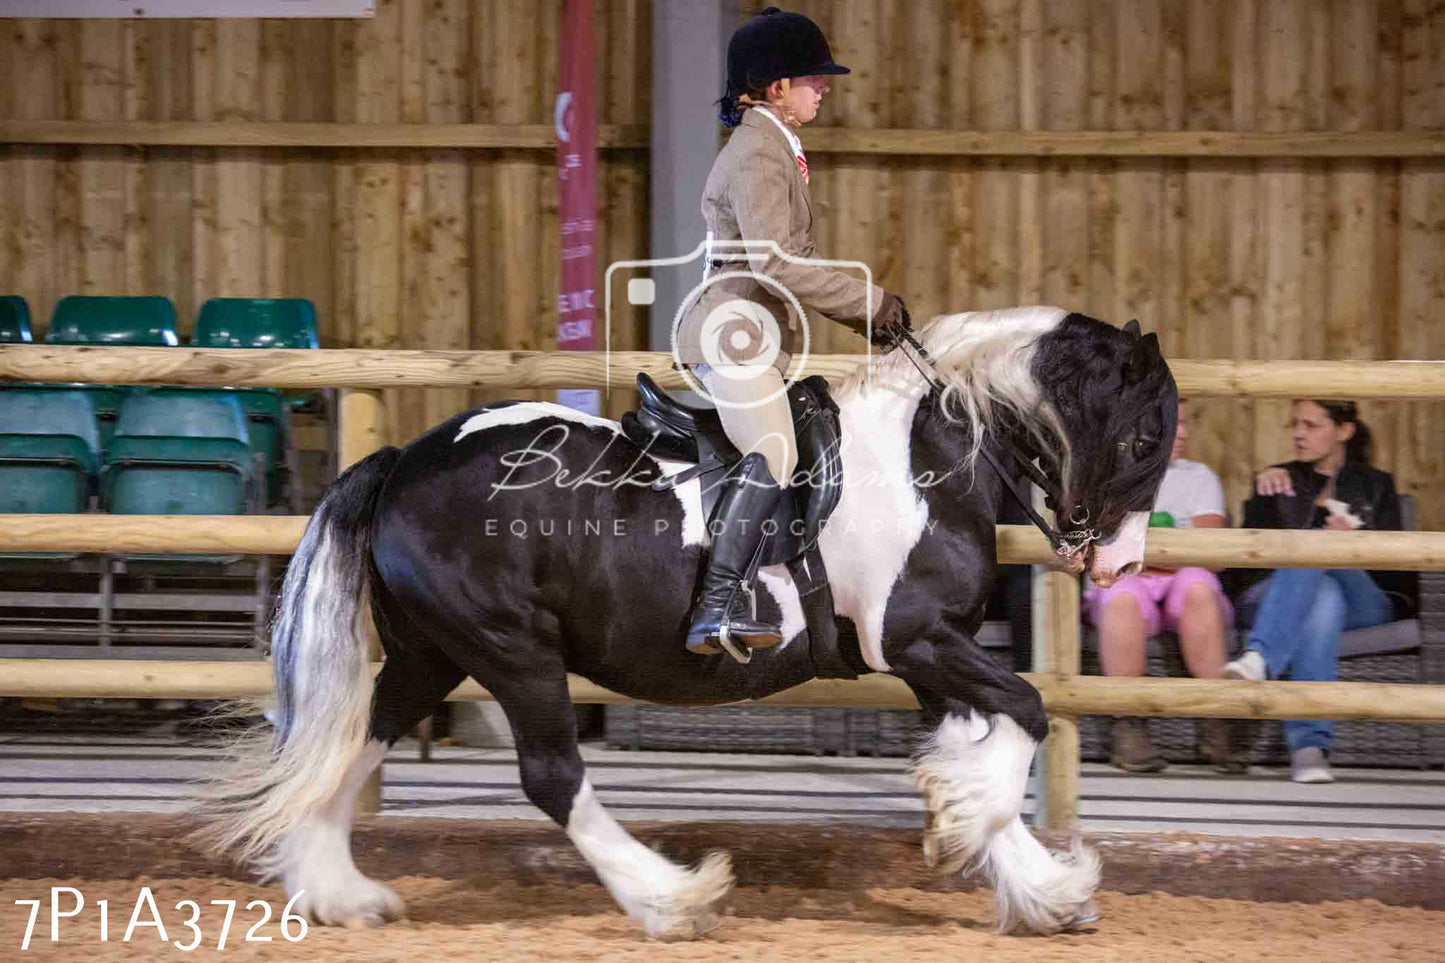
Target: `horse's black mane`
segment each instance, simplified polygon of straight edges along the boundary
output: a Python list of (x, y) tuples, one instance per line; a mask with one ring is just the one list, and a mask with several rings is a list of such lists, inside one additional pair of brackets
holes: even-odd
[(1116, 524), (1128, 510), (1146, 510), (1151, 505), (1171, 453), (1177, 418), (1177, 388), (1159, 349), (1157, 335), (1126, 332), (1076, 312), (1066, 317), (1056, 330), (1042, 339), (1034, 364), (1039, 383), (1051, 385), (1051, 401), (1070, 430), (1078, 471), (1073, 475), (1073, 487), (1097, 492), (1091, 526)]

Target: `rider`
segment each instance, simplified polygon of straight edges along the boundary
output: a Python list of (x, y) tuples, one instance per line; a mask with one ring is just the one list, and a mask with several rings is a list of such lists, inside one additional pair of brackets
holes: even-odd
[(830, 76), (850, 72), (835, 62), (823, 33), (809, 17), (769, 7), (737, 29), (728, 44), (726, 86), (719, 117), (733, 132), (714, 163), (703, 191), (702, 210), (710, 238), (700, 295), (683, 311), (677, 333), (678, 359), (693, 372), (716, 405), (728, 438), (744, 455), (759, 452), (723, 483), (712, 528), (711, 556), (685, 646), (697, 654), (720, 652), (719, 637), (739, 638), (751, 648), (780, 643), (780, 626), (761, 623), (737, 606), (766, 536), (761, 522), (771, 517), (796, 465), (796, 441), (783, 378), (789, 364), (794, 330), (807, 322), (794, 307), (825, 316), (866, 335), (871, 320), (872, 342), (887, 349), (912, 325), (901, 298), (828, 266), (793, 261), (751, 246), (730, 266), (715, 242), (775, 242), (780, 251), (794, 258), (813, 258), (815, 246), (807, 164), (795, 128), (815, 118)]

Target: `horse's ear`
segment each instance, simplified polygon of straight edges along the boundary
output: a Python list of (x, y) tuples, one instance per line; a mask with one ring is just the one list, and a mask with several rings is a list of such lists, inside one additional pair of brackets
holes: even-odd
[[(1126, 382), (1140, 382), (1153, 370), (1162, 363), (1162, 353), (1160, 349), (1157, 334), (1151, 333), (1138, 339), (1132, 348), (1126, 366)], [(1134, 325), (1137, 329), (1137, 322), (1130, 321)]]
[(1138, 319), (1132, 319), (1123, 326), (1123, 331), (1133, 339), (1138, 340), (1141, 335), (1141, 329)]

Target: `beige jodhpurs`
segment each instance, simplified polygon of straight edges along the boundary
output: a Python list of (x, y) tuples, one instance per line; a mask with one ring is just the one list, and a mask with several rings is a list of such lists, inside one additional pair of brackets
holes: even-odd
[[(797, 465), (797, 447), (790, 407), (786, 394), (782, 375), (773, 366), (747, 366), (748, 375), (757, 375), (746, 379), (729, 378), (705, 364), (691, 368), (717, 407), (723, 427), (730, 441), (745, 455), (755, 451), (763, 453), (773, 479), (786, 488)], [(767, 402), (746, 407), (739, 407), (771, 396), (775, 396)]]

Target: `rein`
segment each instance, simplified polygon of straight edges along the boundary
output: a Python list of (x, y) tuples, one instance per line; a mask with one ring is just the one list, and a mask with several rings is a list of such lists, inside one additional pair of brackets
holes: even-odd
[[(982, 445), (979, 450), (1036, 527), (1043, 533), (1057, 554), (1067, 556), (1075, 554), (1097, 536), (1089, 529), (1065, 534), (1050, 525), (1038, 512), (1022, 491), (1012, 474), (1004, 471), (987, 445)], [(996, 435), (997, 440), (1031, 482), (1045, 492), (1047, 504), (1057, 512), (1063, 500), (1060, 489), (1009, 437)], [(905, 356), (930, 386), (930, 394), (941, 397), (945, 387), (935, 375), (926, 370), (906, 351)], [(911, 332), (905, 329), (900, 334), (913, 348), (925, 364), (936, 372), (936, 367), (930, 354)], [(1086, 509), (1082, 519), (1070, 518), (1078, 525), (1089, 520)]]

